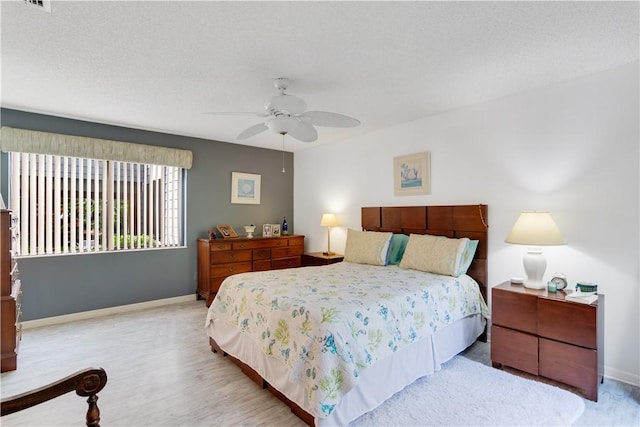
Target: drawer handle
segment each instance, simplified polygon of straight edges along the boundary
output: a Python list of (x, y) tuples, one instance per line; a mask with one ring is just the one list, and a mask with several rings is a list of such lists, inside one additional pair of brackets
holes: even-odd
[(229, 259), (233, 260), (234, 258), (235, 260), (235, 256), (236, 255), (233, 254), (229, 255)]

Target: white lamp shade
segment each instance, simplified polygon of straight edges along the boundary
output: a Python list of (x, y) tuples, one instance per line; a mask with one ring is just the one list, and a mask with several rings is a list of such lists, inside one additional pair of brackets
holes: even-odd
[(338, 224), (337, 220), (334, 214), (329, 213), (325, 213), (322, 217), (320, 225), (322, 226), (331, 227), (337, 226)]
[(565, 244), (564, 236), (555, 223), (549, 212), (522, 212), (505, 240), (508, 243), (535, 246), (540, 246), (561, 245)]

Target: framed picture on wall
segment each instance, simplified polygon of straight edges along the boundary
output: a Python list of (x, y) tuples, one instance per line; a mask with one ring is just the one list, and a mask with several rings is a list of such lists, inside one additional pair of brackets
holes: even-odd
[(430, 194), (430, 152), (423, 152), (414, 154), (397, 157), (394, 158), (394, 194), (397, 196)]
[(260, 204), (261, 175), (257, 174), (244, 173), (240, 172), (232, 172), (231, 203), (236, 204)]
[(272, 224), (263, 224), (262, 236), (265, 237), (272, 237)]

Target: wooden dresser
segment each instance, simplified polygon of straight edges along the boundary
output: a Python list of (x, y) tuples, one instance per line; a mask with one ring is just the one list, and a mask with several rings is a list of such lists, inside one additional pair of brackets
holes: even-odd
[(523, 286), (506, 282), (492, 288), (491, 360), (494, 367), (507, 366), (579, 388), (588, 399), (597, 401), (598, 393), (598, 384), (603, 380), (604, 332), (604, 295), (599, 295), (597, 301), (590, 305), (567, 300), (565, 291), (550, 293), (545, 290), (528, 289)]
[(206, 299), (206, 305), (210, 305), (221, 284), (226, 277), (238, 273), (297, 267), (301, 266), (301, 259), (304, 249), (304, 236), (298, 235), (264, 238), (264, 237), (223, 239), (198, 239), (198, 286), (197, 293), (198, 297)]
[(1, 373), (17, 369), (17, 359), (18, 347), (21, 336), (21, 327), (19, 321), (21, 313), (19, 300), (21, 295), (21, 285), (18, 275), (17, 261), (12, 257), (12, 242), (17, 231), (13, 225), (10, 210), (0, 210), (0, 273), (1, 295), (1, 321), (0, 325), (1, 335), (0, 349), (1, 353)]

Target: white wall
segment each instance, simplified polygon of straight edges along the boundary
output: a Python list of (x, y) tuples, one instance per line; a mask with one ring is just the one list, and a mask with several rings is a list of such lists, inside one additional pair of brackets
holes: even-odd
[[(326, 250), (327, 230), (319, 225), (322, 212), (336, 212), (343, 226), (333, 230), (331, 236), (332, 250), (344, 251), (346, 228), (360, 229), (360, 206), (438, 205), (486, 203), (489, 207), (489, 282), (492, 286), (524, 273), (521, 263), (525, 248), (503, 242), (521, 210), (549, 210), (566, 237), (567, 246), (545, 248), (548, 263), (545, 281), (555, 272), (565, 272), (572, 287), (576, 281), (596, 282), (605, 297), (605, 376), (640, 385), (639, 244), (639, 109), (638, 62), (613, 70), (423, 119), (336, 144), (314, 147), (295, 154), (294, 205), (296, 233), (307, 235), (306, 251)], [(393, 196), (393, 157), (421, 151), (431, 151), (431, 194), (424, 196)]]

